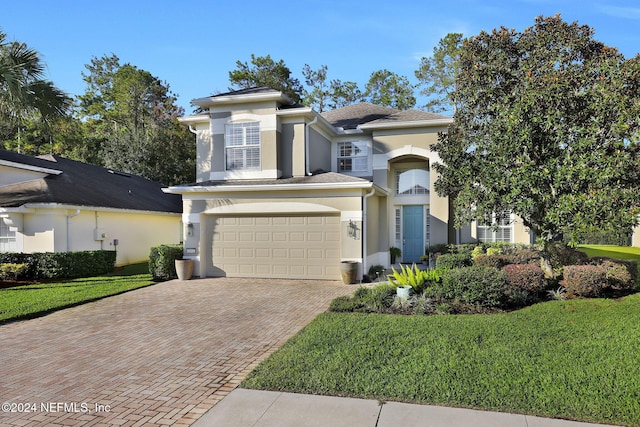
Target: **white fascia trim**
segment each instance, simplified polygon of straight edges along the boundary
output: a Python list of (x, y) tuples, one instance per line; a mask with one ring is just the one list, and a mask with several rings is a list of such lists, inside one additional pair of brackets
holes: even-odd
[(358, 129), (366, 130), (383, 129), (409, 128), (426, 127), (431, 127), (449, 125), (453, 123), (453, 118), (448, 118), (444, 119), (425, 120), (415, 121), (391, 122), (372, 124), (363, 124), (358, 126)]
[(205, 186), (181, 187), (180, 186), (165, 188), (162, 189), (163, 192), (173, 194), (203, 193), (208, 192), (222, 193), (229, 192), (253, 192), (258, 191), (262, 192), (271, 191), (311, 190), (328, 190), (351, 189), (368, 189), (372, 188), (374, 184), (370, 182), (363, 183), (359, 182), (350, 182), (346, 183), (317, 183), (297, 184), (237, 185)]
[(55, 209), (74, 210), (89, 211), (108, 212), (134, 214), (148, 214), (168, 216), (181, 216), (181, 213), (167, 212), (143, 210), (126, 209), (103, 207), (76, 205), (72, 205), (52, 203), (28, 203), (22, 206), (30, 210), (27, 212), (33, 212), (38, 209)]
[(196, 115), (179, 117), (178, 120), (180, 123), (191, 124), (204, 123), (208, 123), (210, 120), (210, 116), (211, 115), (208, 114), (204, 115)]
[(8, 215), (12, 213), (16, 213), (20, 214), (25, 213), (33, 213), (35, 209), (29, 208), (24, 207), (26, 206), (20, 206), (18, 207), (13, 208), (9, 207), (8, 208), (2, 207), (0, 207), (0, 216), (5, 216), (5, 214)]
[(289, 103), (293, 101), (281, 92), (269, 93), (247, 94), (232, 95), (222, 96), (208, 97), (193, 99), (190, 103), (198, 106), (205, 107), (222, 104), (241, 104), (259, 101), (281, 101), (285, 103)]
[(326, 119), (309, 107), (305, 107), (301, 108), (296, 108), (280, 110), (277, 110), (276, 115), (285, 118), (293, 117), (298, 116), (304, 116), (305, 120), (312, 121), (317, 117), (317, 122), (313, 126), (318, 130), (322, 130), (331, 134), (331, 136), (339, 135), (341, 133), (340, 129), (336, 128), (327, 121)]
[(0, 165), (26, 170), (38, 172), (42, 173), (55, 175), (59, 175), (63, 173), (63, 171), (59, 170), (39, 167), (5, 160), (0, 160)]

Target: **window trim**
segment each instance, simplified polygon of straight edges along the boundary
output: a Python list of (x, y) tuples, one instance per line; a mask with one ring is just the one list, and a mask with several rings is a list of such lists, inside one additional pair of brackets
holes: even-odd
[(0, 217), (0, 252), (18, 252), (17, 243), (17, 234), (15, 230), (12, 231), (10, 226), (8, 225)]
[[(337, 142), (336, 147), (336, 171), (339, 173), (353, 173), (357, 174), (366, 173), (369, 171), (369, 165), (370, 149), (368, 141), (354, 140), (352, 141), (345, 141)], [(342, 155), (343, 149), (347, 144), (351, 145), (351, 153), (360, 150), (360, 153), (353, 155)], [(343, 169), (341, 163), (344, 160), (351, 160), (351, 169)], [(360, 167), (354, 168), (356, 164), (360, 164)]]
[[(514, 218), (512, 213), (505, 211), (497, 230), (492, 229), (496, 221), (496, 214), (492, 215), (492, 224), (486, 224), (479, 220), (477, 222), (476, 226), (477, 240), (484, 243), (499, 242), (513, 243), (514, 237)], [(505, 232), (508, 233), (508, 238), (505, 240)], [(481, 230), (485, 236), (481, 239)], [(508, 223), (503, 223), (508, 220)]]
[[(224, 161), (225, 171), (230, 171), (234, 172), (243, 171), (252, 171), (261, 170), (262, 162), (261, 137), (261, 132), (260, 121), (251, 121), (233, 122), (225, 124), (224, 142)], [(229, 152), (232, 150), (241, 153), (241, 157), (242, 167), (234, 167), (229, 164), (230, 157)], [(257, 166), (247, 166), (247, 164), (255, 162), (256, 158), (250, 158), (248, 154), (250, 150), (257, 150)], [(232, 130), (241, 129), (241, 136), (237, 141), (232, 139), (236, 135), (232, 134)], [(255, 133), (250, 136), (248, 130), (251, 130)]]

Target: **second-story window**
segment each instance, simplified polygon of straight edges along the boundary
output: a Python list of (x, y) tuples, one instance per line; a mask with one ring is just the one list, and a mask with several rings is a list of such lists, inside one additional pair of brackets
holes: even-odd
[(260, 122), (243, 122), (237, 123), (227, 124), (225, 128), (225, 142), (226, 170), (251, 170), (260, 169)]
[(337, 164), (337, 172), (366, 172), (368, 169), (368, 147), (366, 142), (357, 142), (342, 142), (338, 143)]

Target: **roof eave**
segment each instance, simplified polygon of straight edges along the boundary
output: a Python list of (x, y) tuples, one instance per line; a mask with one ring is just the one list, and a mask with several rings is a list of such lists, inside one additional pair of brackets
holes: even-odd
[(453, 118), (445, 118), (441, 119), (426, 120), (410, 121), (389, 122), (381, 123), (377, 123), (363, 124), (358, 126), (358, 129), (365, 130), (391, 129), (408, 128), (431, 127), (447, 126), (453, 124)]
[(315, 190), (328, 190), (351, 189), (371, 189), (374, 184), (368, 180), (361, 182), (327, 183), (311, 183), (279, 184), (275, 185), (271, 184), (233, 185), (216, 185), (194, 186), (178, 186), (163, 188), (162, 191), (169, 194), (181, 194), (211, 192), (236, 192), (267, 191)]
[(37, 172), (54, 175), (59, 175), (63, 173), (63, 171), (55, 169), (45, 168), (31, 165), (27, 164), (9, 161), (0, 159), (0, 165), (10, 167)]
[(291, 104), (292, 100), (282, 92), (273, 92), (269, 93), (243, 94), (236, 95), (214, 96), (192, 99), (191, 104), (203, 107), (210, 107), (215, 105), (236, 104), (256, 102), (277, 101), (287, 104)]

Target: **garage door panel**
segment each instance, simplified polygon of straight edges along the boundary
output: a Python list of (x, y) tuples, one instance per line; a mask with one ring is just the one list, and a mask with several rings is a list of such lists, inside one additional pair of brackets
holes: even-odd
[(216, 217), (212, 218), (212, 258), (208, 271), (214, 272), (223, 271), (225, 275), (232, 277), (252, 277), (340, 279), (340, 216), (319, 215), (273, 216), (260, 216)]

